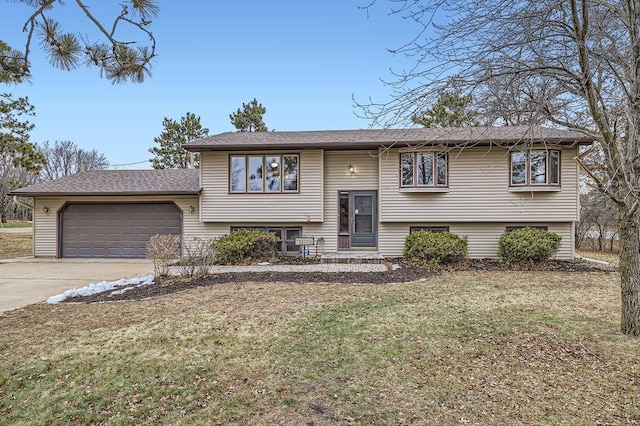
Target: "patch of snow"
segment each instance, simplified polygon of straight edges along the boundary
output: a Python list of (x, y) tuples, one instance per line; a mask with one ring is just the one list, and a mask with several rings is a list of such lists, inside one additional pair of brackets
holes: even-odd
[(402, 267), (398, 264), (393, 264), (392, 266), (391, 264), (391, 269), (394, 271), (399, 269)]
[(109, 297), (116, 295), (119, 295), (124, 293), (127, 291), (134, 289), (136, 287), (126, 287), (126, 288), (119, 290), (114, 291), (109, 294)]
[(47, 303), (54, 304), (59, 303), (68, 298), (79, 296), (87, 296), (112, 290), (119, 287), (123, 287), (127, 286), (130, 287), (153, 284), (153, 275), (128, 279), (122, 279), (110, 282), (104, 281), (97, 283), (92, 283), (87, 286), (76, 289), (68, 290), (61, 294), (53, 296), (47, 299)]
[(269, 262), (261, 262), (256, 265), (263, 266), (268, 266), (272, 264)]
[(154, 284), (153, 280), (149, 281), (146, 281), (136, 285), (128, 287), (122, 288), (124, 289), (114, 291), (109, 294), (109, 297), (116, 295), (122, 294), (137, 287), (146, 286)]

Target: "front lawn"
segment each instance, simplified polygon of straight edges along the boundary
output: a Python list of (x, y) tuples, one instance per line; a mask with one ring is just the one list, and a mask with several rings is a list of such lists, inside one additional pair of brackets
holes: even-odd
[(619, 255), (617, 252), (601, 251), (581, 250), (576, 250), (576, 254), (580, 256), (585, 258), (589, 258), (593, 259), (607, 262), (616, 267), (618, 266), (619, 260)]
[(31, 228), (33, 227), (33, 223), (29, 221), (9, 221), (5, 223), (2, 223), (0, 229), (3, 228), (11, 229), (20, 228)]
[(36, 305), (0, 316), (0, 424), (361, 424), (365, 425), (414, 424), (640, 424), (640, 340), (619, 334), (619, 277), (617, 273), (456, 271), (437, 274), (424, 281), (407, 284), (300, 284), (263, 282), (218, 284), (140, 301), (85, 304)]
[(33, 235), (30, 230), (8, 231), (2, 232), (0, 229), (0, 259), (7, 259), (19, 257), (32, 256), (33, 254)]

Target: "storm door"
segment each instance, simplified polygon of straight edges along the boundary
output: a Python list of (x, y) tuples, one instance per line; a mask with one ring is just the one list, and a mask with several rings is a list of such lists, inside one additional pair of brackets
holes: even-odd
[(377, 202), (376, 191), (349, 191), (349, 207), (351, 223), (350, 226), (350, 244), (351, 248), (373, 248), (377, 247)]

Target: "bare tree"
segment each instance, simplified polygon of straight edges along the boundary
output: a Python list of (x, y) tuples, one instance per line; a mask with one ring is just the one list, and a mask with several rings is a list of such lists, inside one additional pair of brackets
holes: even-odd
[(616, 225), (616, 208), (611, 199), (599, 191), (595, 190), (583, 195), (581, 201), (580, 221), (576, 227), (576, 233), (579, 234), (579, 241), (582, 245), (592, 249), (602, 251), (606, 249), (613, 251), (614, 242), (617, 238)]
[[(627, 334), (640, 335), (640, 10), (639, 0), (442, 0), (407, 1), (403, 0), (387, 0), (392, 6), (392, 13), (399, 14), (418, 24), (417, 35), (394, 52), (416, 58), (415, 67), (396, 75), (389, 83), (392, 93), (390, 102), (362, 104), (364, 113), (375, 124), (391, 125), (403, 122), (435, 101), (438, 93), (450, 86), (451, 78), (455, 77), (456, 87), (480, 99), (489, 86), (506, 81), (527, 107), (548, 124), (580, 131), (592, 136), (603, 153), (603, 174), (592, 176), (599, 190), (610, 198), (616, 206), (620, 249), (620, 269), (622, 302), (621, 331)], [(587, 165), (583, 164), (585, 171), (591, 173)]]
[(86, 170), (105, 169), (109, 167), (109, 162), (105, 155), (94, 149), (89, 151), (80, 148), (72, 141), (64, 140), (66, 141), (57, 141), (51, 146), (47, 140), (42, 145), (36, 144), (37, 149), (43, 154), (46, 159), (46, 164), (42, 167), (41, 176), (41, 180), (51, 180), (80, 172)]
[(4, 222), (8, 219), (30, 219), (30, 211), (21, 207), (13, 202), (13, 197), (9, 195), (9, 192), (20, 187), (35, 183), (38, 175), (37, 171), (20, 166), (16, 166), (11, 155), (5, 153), (0, 156), (0, 221)]

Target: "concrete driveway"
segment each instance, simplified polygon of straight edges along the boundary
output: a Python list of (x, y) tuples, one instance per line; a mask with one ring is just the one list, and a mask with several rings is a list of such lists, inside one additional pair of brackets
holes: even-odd
[(20, 259), (6, 259), (0, 260), (0, 312), (18, 308), (31, 304), (44, 301), (51, 296), (59, 294), (70, 289), (82, 287), (92, 283), (144, 276), (153, 274), (153, 265), (148, 259), (50, 259), (18, 258)]

